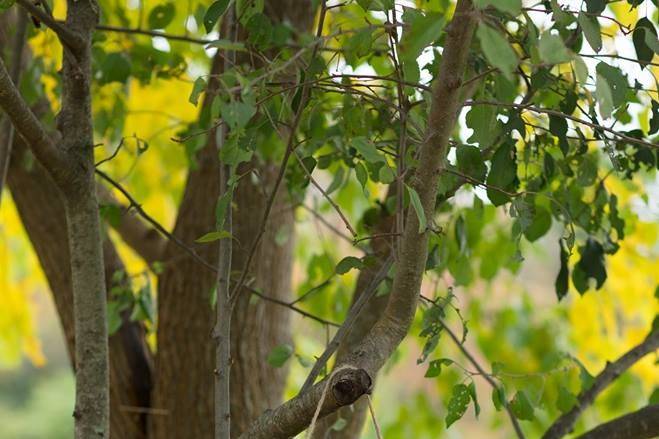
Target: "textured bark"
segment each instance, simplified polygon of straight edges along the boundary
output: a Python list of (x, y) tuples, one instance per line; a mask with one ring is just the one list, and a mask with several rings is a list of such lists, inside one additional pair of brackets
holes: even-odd
[[(213, 395), (215, 360), (212, 333), (215, 315), (209, 304), (217, 276), (190, 258), (181, 256), (181, 248), (169, 242), (163, 260), (176, 259), (175, 267), (168, 264), (159, 281), (157, 371), (153, 395), (153, 408), (167, 410), (168, 414), (151, 416), (151, 437), (160, 439), (186, 437), (213, 438), (213, 422), (198, 422), (199, 419), (214, 420)], [(244, 291), (236, 303), (231, 324), (231, 434), (236, 436), (263, 411), (280, 403), (285, 383), (287, 368), (275, 369), (266, 364), (265, 358), (275, 346), (290, 341), (289, 310), (263, 301), (256, 301)], [(215, 203), (219, 194), (219, 164), (214, 131), (206, 146), (197, 157), (198, 167), (189, 174), (173, 234), (197, 250), (199, 254), (212, 264), (217, 264), (218, 249), (216, 244), (195, 245), (193, 240), (215, 229)], [(249, 274), (250, 286), (259, 288), (269, 296), (283, 300), (289, 300), (294, 217), (292, 210), (286, 208), (286, 192), (280, 190), (261, 245), (257, 249), (256, 262)], [(233, 233), (236, 239), (233, 244), (232, 270), (242, 270), (250, 243), (260, 225), (260, 214), (265, 204), (265, 194), (270, 192), (277, 170), (274, 165), (260, 163), (248, 165), (257, 167), (261, 180), (254, 184), (249, 176), (242, 178), (234, 194)], [(309, 1), (296, 2), (293, 8), (290, 0), (269, 3), (266, 12), (276, 19), (287, 19), (293, 24), (307, 27), (314, 20)], [(290, 237), (283, 245), (277, 244), (275, 237), (280, 230), (288, 231)], [(220, 71), (220, 58), (216, 57), (212, 72)], [(209, 84), (210, 96), (215, 86), (212, 75)], [(204, 105), (211, 100), (207, 96)], [(244, 166), (240, 175), (248, 169)]]
[[(350, 406), (342, 408), (319, 421), (314, 432), (314, 439), (359, 439), (368, 411), (368, 403), (365, 397), (361, 397)], [(353, 327), (337, 350), (335, 364), (343, 364), (349, 355), (363, 340), (378, 320), (388, 303), (389, 294), (380, 296), (375, 295), (366, 306), (365, 311), (360, 314)], [(394, 239), (389, 237), (385, 239), (376, 239), (372, 241), (370, 246), (373, 254), (377, 259), (377, 263), (361, 271), (357, 280), (353, 297), (352, 304), (356, 302), (375, 276), (381, 264), (389, 257), (395, 244)], [(392, 215), (383, 208), (378, 217), (378, 221), (371, 232), (373, 235), (390, 233), (394, 231), (395, 225), (395, 215)], [(346, 421), (346, 425), (340, 430), (332, 430), (331, 428), (339, 418)], [(395, 192), (395, 186), (391, 186), (390, 193)]]
[[(8, 176), (8, 185), (23, 224), (47, 279), (62, 327), (66, 345), (72, 364), (75, 364), (74, 343), (73, 300), (69, 262), (69, 250), (63, 200), (51, 177), (37, 161), (27, 167), (29, 156), (21, 142), (17, 141)], [(110, 374), (111, 438), (141, 439), (145, 437), (145, 424), (143, 416), (126, 411), (124, 407), (148, 407), (151, 368), (148, 350), (144, 342), (144, 330), (140, 324), (126, 320), (120, 330), (109, 339), (110, 351)], [(124, 268), (111, 242), (106, 240), (104, 246), (106, 279), (111, 279), (111, 273)]]
[[(355, 401), (360, 395), (356, 390), (364, 393), (370, 389), (370, 382), (406, 335), (414, 317), (427, 255), (428, 230), (419, 231), (419, 221), (413, 209), (408, 209), (407, 219), (401, 242), (401, 249), (398, 257), (392, 290), (386, 310), (357, 348), (350, 354), (337, 372), (281, 406), (259, 417), (241, 437), (253, 439), (287, 438), (295, 435), (307, 427), (325, 389), (331, 390), (320, 407), (320, 415), (324, 416)], [(434, 82), (431, 107), (425, 141), (421, 147), (419, 164), (411, 181), (411, 186), (415, 188), (427, 218), (432, 216), (435, 206), (438, 180), (448, 148), (448, 141), (454, 128), (457, 112), (462, 104), (459, 98), (461, 85), (476, 20), (471, 1), (458, 1), (455, 14), (448, 28), (445, 48), (440, 65), (439, 75)], [(365, 374), (368, 380), (359, 379), (360, 374)]]
[(634, 412), (626, 414), (601, 425), (581, 435), (576, 439), (598, 439), (602, 438), (611, 439), (649, 439), (659, 437), (659, 404), (647, 406)]

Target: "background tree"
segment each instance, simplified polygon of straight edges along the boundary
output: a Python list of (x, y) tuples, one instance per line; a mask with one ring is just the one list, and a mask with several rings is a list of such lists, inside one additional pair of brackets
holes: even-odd
[[(0, 166), (9, 163), (7, 183), (13, 200), (50, 286), (76, 372), (76, 435), (124, 437), (227, 437), (229, 423), (232, 437), (292, 437), (311, 425), (314, 437), (359, 437), (376, 377), (408, 333), (421, 334), (420, 363), (428, 363), (425, 375), (443, 385), (445, 429), (462, 417), (471, 402), (479, 413), (477, 378), (491, 388), (493, 409), (500, 410), (516, 436), (563, 437), (615, 378), (657, 348), (656, 302), (646, 304), (640, 314), (629, 313), (636, 334), (624, 344), (627, 354), (600, 353), (611, 362), (594, 378), (582, 363), (566, 354), (546, 323), (529, 323), (536, 309), (525, 304), (512, 320), (506, 309), (493, 313), (480, 302), (478, 278), (490, 283), (504, 271), (520, 273), (530, 244), (548, 235), (558, 241), (555, 292), (559, 301), (572, 289), (585, 297), (604, 295), (615, 257), (634, 261), (634, 251), (656, 261), (656, 237), (643, 248), (632, 245), (646, 225), (634, 200), (657, 198), (648, 182), (656, 175), (659, 122), (657, 87), (657, 8), (653, 2), (587, 2), (579, 4), (466, 1), (397, 2), (388, 0), (345, 2), (221, 0), (207, 4), (162, 2), (152, 5), (100, 1), (40, 2), (2, 2), (4, 66), (0, 70), (0, 105), (3, 109)], [(326, 347), (317, 344), (305, 353), (292, 345), (290, 314), (300, 314), (327, 327)], [(629, 420), (654, 416), (656, 394), (647, 408), (627, 415), (632, 406), (613, 410), (620, 418), (599, 427), (622, 437), (657, 434), (656, 425), (631, 433)], [(308, 214), (345, 243), (311, 240), (303, 227)], [(309, 370), (281, 406), (293, 356)], [(653, 300), (653, 268), (637, 262), (645, 291), (635, 303)], [(526, 338), (527, 353), (505, 336), (507, 330)], [(475, 334), (484, 358), (467, 345), (468, 330)], [(525, 355), (542, 366), (517, 371)], [(224, 383), (230, 366), (230, 387), (212, 391), (216, 379)], [(306, 269), (306, 275), (293, 292), (293, 273)], [(358, 271), (350, 304), (351, 269)], [(624, 302), (609, 308), (625, 315)], [(164, 101), (156, 91), (172, 87)], [(395, 421), (384, 434), (397, 434)]]

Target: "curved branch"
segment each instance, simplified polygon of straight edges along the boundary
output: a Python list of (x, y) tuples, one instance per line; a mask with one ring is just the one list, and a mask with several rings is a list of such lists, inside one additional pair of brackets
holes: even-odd
[(624, 354), (612, 363), (608, 363), (604, 369), (595, 379), (591, 387), (584, 391), (577, 397), (577, 401), (573, 408), (559, 417), (550, 427), (541, 439), (560, 439), (572, 430), (577, 419), (586, 408), (593, 404), (597, 396), (623, 373), (643, 357), (659, 348), (659, 330), (653, 330), (642, 342)]
[(596, 439), (600, 438), (615, 439), (650, 439), (659, 436), (659, 404), (647, 406), (634, 412), (629, 413), (614, 419), (595, 428), (579, 436), (577, 439)]
[[(364, 339), (343, 364), (337, 366), (337, 372), (281, 406), (262, 415), (240, 437), (244, 439), (286, 438), (294, 436), (308, 426), (317, 408), (320, 404), (320, 415), (324, 416), (352, 402), (371, 389), (373, 378), (407, 334), (415, 314), (422, 277), (427, 257), (428, 230), (419, 230), (419, 221), (413, 209), (409, 208), (389, 303), (383, 315)], [(460, 100), (461, 86), (476, 20), (475, 13), (471, 0), (458, 1), (454, 16), (447, 30), (446, 44), (441, 63), (438, 77), (435, 81), (426, 139), (420, 149), (419, 165), (411, 181), (418, 194), (427, 217), (434, 211), (440, 172), (447, 153), (450, 136), (454, 128), (457, 112), (462, 104)], [(320, 400), (326, 388), (330, 390), (327, 398)]]
[(33, 16), (49, 28), (54, 31), (62, 43), (74, 51), (77, 51), (81, 50), (85, 43), (82, 37), (77, 33), (68, 28), (60, 22), (54, 19), (54, 17), (39, 6), (39, 2), (35, 2), (28, 0), (17, 0), (17, 3)]

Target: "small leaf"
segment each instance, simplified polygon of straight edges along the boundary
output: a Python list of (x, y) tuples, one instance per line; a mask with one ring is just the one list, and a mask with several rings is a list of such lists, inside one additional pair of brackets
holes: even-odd
[(131, 72), (131, 64), (126, 55), (122, 52), (113, 52), (107, 54), (100, 63), (100, 67), (101, 75), (99, 81), (101, 85), (107, 84), (113, 82), (125, 83), (129, 77)]
[(574, 268), (572, 278), (574, 284), (580, 294), (585, 293), (589, 287), (589, 279), (592, 278), (596, 280), (596, 289), (600, 289), (606, 280), (607, 275), (604, 258), (604, 250), (601, 244), (596, 240), (589, 238), (584, 246), (579, 248), (581, 258)]
[(571, 55), (560, 36), (551, 34), (549, 32), (545, 32), (541, 37), (538, 47), (540, 57), (546, 64), (558, 64), (570, 61), (571, 59)]
[(400, 51), (402, 60), (404, 64), (413, 64), (424, 49), (440, 37), (442, 29), (444, 25), (444, 16), (441, 14), (429, 12), (425, 15), (411, 8), (405, 10), (403, 17), (403, 21), (409, 26), (407, 31), (403, 33), (400, 44)]
[(515, 191), (515, 182), (517, 178), (517, 164), (514, 155), (514, 146), (509, 143), (505, 143), (496, 151), (493, 157), (490, 172), (487, 179), (488, 188), (487, 193), (489, 199), (495, 206), (499, 206), (510, 200), (509, 196), (499, 190), (511, 191)]
[(596, 53), (600, 51), (602, 47), (602, 40), (599, 22), (596, 17), (580, 12), (578, 16), (578, 22), (588, 42), (591, 47)]
[(467, 409), (470, 399), (470, 395), (469, 390), (465, 384), (458, 384), (453, 387), (452, 395), (447, 408), (448, 411), (445, 420), (447, 429), (456, 421), (462, 418)]
[(550, 229), (552, 222), (551, 214), (546, 208), (542, 207), (536, 206), (535, 213), (530, 225), (524, 230), (524, 235), (529, 242), (533, 242), (546, 234)]
[(526, 395), (523, 391), (518, 391), (510, 402), (509, 405), (511, 410), (515, 416), (517, 418), (521, 420), (532, 420), (535, 418), (534, 413), (534, 409)]
[(584, 61), (582, 57), (575, 55), (574, 60), (574, 68), (576, 77), (579, 82), (583, 84), (588, 81), (588, 68)]
[(560, 264), (560, 269), (555, 282), (555, 289), (559, 302), (567, 294), (568, 290), (569, 269), (568, 264), (568, 254), (565, 250), (561, 240), (559, 240), (560, 256), (559, 254)]
[(509, 81), (513, 81), (513, 75), (512, 73), (518, 64), (518, 57), (506, 38), (498, 31), (482, 22), (478, 27), (477, 34), (480, 41), (481, 47), (489, 63), (500, 70)]
[(221, 239), (232, 238), (232, 235), (228, 232), (223, 230), (219, 231), (210, 232), (206, 234), (195, 240), (195, 242), (200, 243), (207, 243), (216, 241)]
[(99, 207), (99, 211), (102, 218), (106, 221), (113, 227), (119, 226), (121, 222), (121, 218), (123, 214), (122, 208), (117, 205), (111, 204), (100, 204)]
[(256, 107), (252, 104), (240, 101), (233, 101), (223, 105), (220, 112), (223, 120), (233, 130), (244, 128), (256, 112)]
[(442, 366), (448, 366), (454, 363), (452, 360), (447, 358), (441, 358), (443, 359), (434, 360), (430, 361), (428, 368), (424, 376), (427, 378), (432, 378), (440, 375), (441, 373)]
[(474, 3), (477, 7), (483, 9), (491, 5), (503, 12), (506, 12), (514, 16), (520, 13), (522, 5), (522, 0), (475, 0)]
[(657, 32), (652, 22), (646, 17), (642, 17), (636, 24), (632, 38), (638, 61), (642, 68), (651, 62), (654, 57), (655, 53), (659, 53), (659, 42), (657, 39)]
[(479, 418), (478, 417), (480, 413), (480, 406), (477, 400), (477, 396), (475, 384), (473, 381), (469, 384), (468, 388), (469, 394), (474, 404), (474, 409), (476, 418)]
[(427, 221), (425, 213), (418, 194), (415, 189), (407, 185), (406, 185), (409, 195), (411, 203), (416, 213), (419, 224), (419, 234), (425, 233), (427, 225)]
[(352, 256), (347, 256), (340, 261), (336, 266), (335, 270), (337, 274), (344, 274), (348, 272), (354, 268), (361, 269), (363, 268), (363, 264), (362, 260), (356, 257)]
[(613, 111), (614, 107), (612, 94), (611, 89), (606, 79), (601, 75), (597, 74), (596, 88), (595, 92), (595, 96), (599, 104), (599, 108), (601, 115), (605, 118), (609, 118)]
[(294, 351), (293, 347), (287, 344), (281, 344), (272, 349), (267, 358), (268, 364), (272, 366), (277, 368), (282, 367), (285, 363), (292, 355)]
[(191, 103), (196, 106), (198, 104), (199, 98), (201, 94), (205, 89), (207, 84), (205, 80), (201, 76), (194, 81), (192, 90), (188, 100)]
[(480, 150), (474, 146), (468, 145), (459, 145), (456, 150), (457, 166), (460, 171), (479, 182), (484, 182), (487, 171), (487, 168), (483, 160)]
[(247, 41), (254, 46), (261, 49), (266, 49), (270, 44), (272, 39), (273, 29), (272, 23), (268, 17), (261, 13), (256, 13), (250, 18), (245, 27), (248, 33)]
[(505, 391), (503, 387), (497, 386), (492, 391), (491, 397), (494, 407), (498, 411), (505, 407), (506, 399)]
[(367, 162), (372, 163), (382, 162), (386, 160), (384, 158), (376, 148), (369, 140), (364, 137), (356, 137), (352, 139), (352, 145), (364, 158)]
[(264, 9), (265, 0), (236, 0), (236, 6), (237, 16), (241, 24), (244, 26), (254, 14), (258, 13), (262, 13)]
[(577, 402), (576, 397), (571, 393), (565, 387), (561, 385), (558, 390), (558, 395), (557, 399), (556, 406), (562, 413), (568, 412)]
[(208, 8), (204, 16), (203, 21), (206, 32), (209, 33), (212, 31), (220, 17), (224, 14), (231, 0), (219, 0), (212, 3)]
[(362, 163), (358, 162), (355, 166), (355, 171), (357, 179), (362, 187), (364, 194), (368, 199), (369, 193), (367, 189), (368, 174), (366, 168)]
[(148, 17), (148, 24), (151, 29), (163, 29), (167, 27), (171, 22), (175, 16), (176, 10), (174, 3), (167, 3), (158, 5), (151, 10)]
[(596, 67), (596, 71), (598, 75), (606, 79), (606, 82), (610, 88), (613, 107), (617, 107), (625, 103), (628, 89), (628, 83), (626, 78), (622, 71), (618, 68), (610, 65), (604, 62), (600, 62)]

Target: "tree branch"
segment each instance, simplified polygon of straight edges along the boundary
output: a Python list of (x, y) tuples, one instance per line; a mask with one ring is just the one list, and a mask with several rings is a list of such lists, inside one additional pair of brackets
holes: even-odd
[[(243, 439), (287, 438), (294, 436), (308, 425), (321, 401), (322, 392), (327, 389), (327, 396), (320, 407), (320, 415), (324, 416), (352, 402), (371, 389), (373, 378), (407, 334), (415, 314), (419, 291), (427, 257), (428, 230), (419, 230), (419, 221), (414, 209), (409, 209), (389, 303), (383, 315), (362, 342), (333, 375), (275, 409), (262, 415), (241, 435)], [(442, 57), (439, 74), (435, 81), (425, 142), (421, 145), (419, 165), (410, 183), (416, 190), (427, 217), (434, 212), (439, 176), (448, 148), (448, 142), (455, 125), (457, 111), (463, 105), (460, 100), (461, 86), (474, 29), (476, 23), (475, 12), (469, 0), (458, 1), (451, 24), (447, 28), (446, 46)]]
[(40, 7), (39, 4), (29, 0), (17, 0), (17, 3), (23, 7), (28, 12), (49, 28), (54, 31), (62, 43), (75, 52), (81, 50), (85, 43), (83, 38), (77, 33), (68, 28), (61, 22), (55, 20), (53, 16)]
[(118, 207), (124, 212), (117, 223), (109, 222), (110, 226), (113, 227), (127, 245), (133, 249), (146, 263), (150, 265), (157, 261), (161, 261), (166, 243), (166, 242), (154, 228), (148, 227), (145, 223), (130, 212), (132, 206), (126, 206), (120, 203), (104, 185), (98, 183), (97, 188), (97, 192), (100, 203)]
[(600, 438), (615, 439), (649, 439), (659, 437), (659, 404), (647, 406), (634, 412), (629, 413), (614, 419), (595, 428), (579, 436), (577, 439), (596, 439)]
[(65, 159), (63, 155), (57, 148), (55, 143), (21, 96), (5, 67), (4, 63), (0, 58), (0, 105), (11, 120), (17, 132), (25, 139), (37, 158), (53, 175), (57, 180), (65, 177)]
[(585, 390), (577, 397), (577, 401), (573, 408), (559, 417), (550, 427), (542, 437), (542, 439), (560, 439), (572, 430), (577, 419), (586, 408), (593, 404), (597, 396), (623, 373), (643, 357), (659, 348), (659, 330), (653, 330), (642, 342), (624, 354), (612, 363), (608, 363), (604, 369), (595, 379), (591, 387)]

